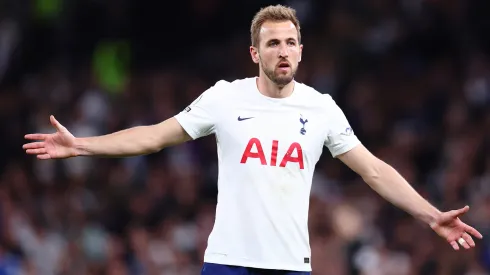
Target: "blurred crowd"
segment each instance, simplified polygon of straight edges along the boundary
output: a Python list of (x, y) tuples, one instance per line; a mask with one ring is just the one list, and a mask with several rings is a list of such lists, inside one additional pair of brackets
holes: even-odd
[(0, 170), (0, 274), (140, 275), (176, 275), (199, 274), (208, 235), (213, 226), (216, 201), (217, 160), (215, 138), (208, 137), (167, 149), (153, 155), (121, 159), (79, 158), (56, 161), (38, 161), (23, 153), (24, 133), (55, 131), (48, 122), (51, 113), (76, 136), (101, 135), (133, 126), (160, 122), (179, 112), (216, 81), (249, 77), (259, 73), (248, 54), (250, 19), (262, 5), (282, 3), (296, 8), (302, 24), (304, 54), (296, 79), (331, 95), (342, 108), (359, 138), (375, 155), (392, 165), (425, 197), (443, 211), (470, 205), (470, 212), (462, 218), (484, 234), (474, 250), (456, 252), (425, 225), (388, 203), (371, 190), (360, 178), (325, 151), (317, 166), (311, 195), (309, 220), (313, 275), (490, 275), (490, 37), (490, 2), (483, 0), (415, 0), (249, 1), (233, 5), (223, 0), (181, 1), (164, 4), (125, 0), (117, 1), (5, 0), (0, 5)]

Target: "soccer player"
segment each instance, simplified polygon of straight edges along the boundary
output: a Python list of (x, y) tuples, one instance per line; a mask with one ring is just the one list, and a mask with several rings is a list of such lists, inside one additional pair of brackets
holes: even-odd
[(307, 222), (310, 190), (315, 166), (325, 145), (333, 157), (339, 159), (362, 177), (367, 184), (384, 198), (424, 222), (456, 250), (461, 246), (467, 249), (476, 246), (471, 236), (483, 238), (479, 232), (458, 218), (469, 210), (469, 206), (442, 213), (422, 197), (389, 165), (376, 157), (363, 146), (354, 133), (342, 111), (330, 96), (294, 80), (302, 54), (300, 25), (293, 9), (279, 5), (262, 8), (252, 20), (250, 56), (259, 69), (258, 76), (228, 82), (221, 80), (207, 90), (179, 114), (156, 125), (140, 126), (101, 136), (82, 138), (75, 137), (51, 115), (50, 122), (57, 131), (52, 134), (27, 134), (26, 139), (33, 141), (23, 146), (27, 154), (34, 154), (39, 159), (57, 159), (81, 156), (100, 156), (123, 157), (154, 153), (171, 146), (212, 134), (216, 136), (219, 166), (218, 199), (215, 224), (209, 237), (201, 275), (264, 274), (298, 275), (311, 273), (311, 258)]

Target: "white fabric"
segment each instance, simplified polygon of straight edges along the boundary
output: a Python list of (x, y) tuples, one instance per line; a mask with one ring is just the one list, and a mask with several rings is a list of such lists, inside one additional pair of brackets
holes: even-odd
[(206, 91), (189, 106), (175, 117), (193, 139), (212, 134), (216, 136), (217, 141), (219, 169), (218, 184), (218, 200), (215, 224), (209, 237), (204, 262), (269, 269), (301, 271), (311, 271), (311, 256), (307, 223), (310, 191), (315, 166), (325, 145), (334, 157), (350, 150), (360, 143), (352, 131), (344, 114), (329, 95), (321, 94), (312, 88), (297, 82), (290, 97), (278, 99), (265, 96), (258, 91), (255, 77), (230, 82), (220, 81)]

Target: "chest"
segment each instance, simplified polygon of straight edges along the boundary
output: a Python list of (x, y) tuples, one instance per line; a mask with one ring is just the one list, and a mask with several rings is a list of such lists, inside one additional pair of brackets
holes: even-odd
[(243, 162), (249, 157), (257, 158), (261, 164), (276, 166), (285, 165), (287, 160), (296, 161), (302, 160), (316, 162), (322, 151), (326, 133), (325, 118), (314, 109), (295, 104), (271, 104), (266, 106), (250, 104), (240, 104), (233, 108), (224, 108), (222, 115), (221, 122), (217, 127), (217, 136), (218, 142), (236, 152), (237, 157)]

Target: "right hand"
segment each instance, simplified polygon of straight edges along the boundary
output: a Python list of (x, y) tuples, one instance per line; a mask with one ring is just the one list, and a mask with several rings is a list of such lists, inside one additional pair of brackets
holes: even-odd
[(75, 145), (76, 138), (62, 125), (51, 115), (50, 117), (50, 121), (53, 127), (57, 130), (56, 133), (50, 134), (28, 134), (24, 137), (29, 140), (35, 140), (35, 142), (24, 144), (23, 147), (27, 154), (37, 155), (37, 158), (42, 160), (51, 159), (60, 159), (74, 157), (78, 155)]

